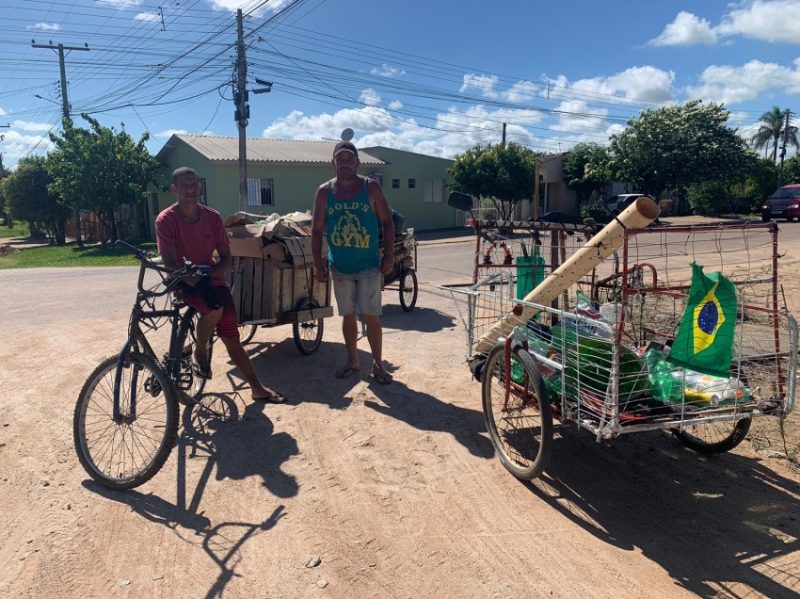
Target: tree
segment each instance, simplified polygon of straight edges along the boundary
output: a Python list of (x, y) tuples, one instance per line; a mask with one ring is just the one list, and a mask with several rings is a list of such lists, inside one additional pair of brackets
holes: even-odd
[(773, 162), (777, 161), (779, 143), (782, 144), (785, 130), (787, 144), (798, 147), (797, 127), (792, 125), (786, 128), (786, 111), (782, 110), (777, 106), (773, 106), (771, 110), (762, 114), (758, 121), (762, 123), (756, 133), (752, 138), (753, 147), (757, 150), (768, 147), (772, 143), (772, 150), (771, 157)]
[(64, 245), (65, 220), (70, 212), (49, 189), (52, 179), (47, 171), (45, 158), (38, 156), (22, 158), (13, 174), (4, 181), (3, 187), (7, 205), (14, 218), (28, 221), (31, 235), (36, 236), (46, 235), (52, 243)]
[(795, 155), (784, 162), (782, 174), (782, 185), (793, 183), (800, 183), (800, 155)]
[(478, 197), (491, 199), (501, 220), (509, 220), (517, 201), (533, 198), (536, 161), (539, 155), (516, 143), (510, 143), (505, 146), (500, 144), (483, 146), (479, 144), (456, 156), (453, 166), (447, 171), (454, 179), (453, 189)]
[(81, 117), (90, 124), (90, 129), (67, 127), (61, 137), (50, 135), (57, 148), (48, 157), (48, 169), (53, 177), (52, 191), (59, 194), (70, 208), (94, 211), (103, 224), (105, 234), (101, 241), (103, 245), (110, 239), (118, 238), (115, 210), (124, 205), (132, 206), (145, 204), (148, 184), (155, 181), (159, 163), (147, 150), (145, 144), (149, 137), (146, 133), (137, 143), (125, 132), (118, 132), (114, 129), (101, 126), (98, 121), (85, 114)]
[(638, 191), (658, 197), (666, 188), (684, 188), (693, 183), (714, 180), (726, 181), (738, 177), (748, 170), (755, 157), (735, 131), (727, 126), (729, 114), (722, 105), (712, 103), (704, 106), (700, 100), (694, 100), (682, 105), (645, 110), (639, 117), (630, 120), (627, 127), (622, 133), (612, 136), (610, 147), (614, 171), (620, 179), (635, 184)]
[(598, 194), (602, 193), (606, 185), (611, 181), (610, 160), (608, 149), (596, 143), (579, 143), (570, 150), (566, 155), (563, 162), (564, 179), (568, 186), (576, 191), (579, 203), (585, 202), (591, 197), (592, 193)]

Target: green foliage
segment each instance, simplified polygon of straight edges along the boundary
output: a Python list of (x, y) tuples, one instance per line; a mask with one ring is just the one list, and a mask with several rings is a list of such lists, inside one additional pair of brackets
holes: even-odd
[(639, 191), (657, 197), (666, 189), (672, 187), (681, 188), (704, 181), (733, 180), (743, 175), (753, 163), (755, 157), (735, 131), (726, 125), (730, 113), (718, 104), (703, 105), (699, 99), (681, 105), (646, 110), (640, 116), (629, 121), (628, 126), (622, 133), (612, 136), (610, 148), (614, 171), (622, 181), (633, 183)]
[(599, 223), (607, 222), (611, 216), (602, 197), (597, 192), (593, 192), (587, 201), (580, 203), (579, 208), (580, 215), (585, 219), (590, 218)]
[(456, 156), (453, 166), (447, 171), (454, 179), (453, 189), (481, 198), (491, 198), (500, 218), (507, 219), (510, 215), (516, 202), (532, 198), (534, 191), (535, 165), (539, 155), (517, 144), (511, 143), (504, 147), (500, 144), (483, 146), (479, 144)]
[(56, 195), (52, 194), (49, 189), (52, 179), (46, 169), (46, 160), (42, 157), (35, 156), (22, 159), (13, 174), (5, 180), (3, 186), (8, 208), (15, 219), (26, 220), (30, 226), (30, 233), (35, 236), (45, 235), (56, 243), (64, 243), (64, 224), (68, 211)]
[(3, 226), (0, 222), (0, 238), (22, 237), (26, 237), (31, 233), (28, 224), (24, 221), (14, 221), (11, 226)]
[(762, 114), (758, 121), (762, 123), (756, 133), (751, 139), (754, 148), (758, 150), (772, 146), (771, 157), (773, 162), (777, 161), (778, 151), (779, 145), (783, 144), (784, 132), (785, 131), (787, 145), (792, 145), (798, 147), (797, 127), (792, 125), (786, 128), (786, 111), (774, 105), (771, 110)]
[[(71, 243), (63, 246), (49, 246), (20, 250), (0, 257), (0, 269), (50, 267), (81, 267), (104, 266), (132, 266), (138, 263), (134, 257), (127, 251), (119, 249), (114, 246), (102, 247), (98, 245), (79, 247)], [(153, 242), (139, 245), (141, 249), (154, 251), (156, 246)]]
[(53, 178), (51, 190), (63, 198), (66, 205), (73, 209), (93, 210), (103, 222), (105, 231), (113, 238), (117, 237), (114, 210), (123, 205), (133, 205), (146, 201), (147, 184), (154, 182), (159, 165), (155, 157), (151, 156), (144, 145), (149, 137), (146, 133), (138, 142), (134, 142), (128, 133), (101, 126), (99, 122), (84, 114), (83, 118), (90, 124), (90, 130), (68, 126), (61, 137), (50, 135), (57, 148), (48, 157), (48, 170)]
[(587, 200), (593, 192), (601, 193), (612, 178), (610, 166), (610, 156), (607, 148), (596, 143), (579, 143), (570, 150), (566, 155), (563, 162), (564, 179), (568, 186), (576, 191), (579, 202)]
[(731, 198), (728, 187), (724, 182), (718, 181), (708, 181), (706, 182), (696, 183), (688, 186), (686, 195), (690, 206), (696, 213), (706, 215), (710, 214), (717, 215), (732, 212), (731, 202)]
[(782, 181), (782, 185), (793, 183), (800, 183), (800, 156), (795, 155), (784, 162), (781, 179)]

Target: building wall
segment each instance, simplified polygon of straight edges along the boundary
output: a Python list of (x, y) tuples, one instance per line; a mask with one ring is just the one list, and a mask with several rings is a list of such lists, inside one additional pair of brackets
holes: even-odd
[[(385, 148), (378, 147), (368, 149), (369, 154), (389, 163), (385, 165), (361, 165), (359, 174), (371, 176), (382, 173), (384, 191), (390, 206), (405, 216), (406, 227), (413, 227), (419, 231), (460, 226), (464, 220), (458, 218), (457, 211), (446, 204), (449, 179), (445, 171), (453, 162), (449, 160)], [(273, 179), (273, 205), (247, 206), (246, 212), (266, 215), (276, 212), (281, 214), (312, 209), (315, 192), (320, 184), (334, 177), (335, 173), (331, 164), (278, 164), (248, 163), (248, 178)], [(178, 166), (189, 166), (195, 169), (205, 181), (207, 203), (225, 218), (240, 210), (239, 203), (238, 161), (210, 161), (181, 140), (162, 157), (167, 164), (164, 170), (167, 176)], [(435, 179), (443, 181), (439, 202), (425, 202), (425, 183)], [(174, 202), (174, 195), (170, 192), (159, 191), (157, 212)], [(392, 188), (392, 179), (399, 179), (400, 188)], [(415, 179), (416, 186), (409, 189), (409, 179)]]
[[(365, 175), (373, 176), (379, 173), (383, 174), (383, 189), (389, 205), (404, 216), (406, 227), (414, 227), (417, 231), (450, 228), (463, 225), (463, 216), (446, 204), (451, 179), (446, 171), (453, 164), (452, 160), (381, 147), (370, 147), (363, 150), (387, 163), (381, 166), (362, 166), (359, 171)], [(427, 181), (442, 180), (442, 189), (437, 202), (425, 202), (425, 186)], [(409, 188), (409, 179), (415, 179), (415, 188)], [(397, 178), (400, 187), (393, 187), (393, 182)]]

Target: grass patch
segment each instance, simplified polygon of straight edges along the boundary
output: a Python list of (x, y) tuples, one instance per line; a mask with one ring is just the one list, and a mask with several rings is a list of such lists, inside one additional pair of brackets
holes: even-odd
[(30, 233), (27, 222), (23, 221), (14, 221), (14, 225), (10, 228), (0, 224), (0, 239), (14, 237), (28, 237)]
[[(92, 245), (79, 248), (73, 243), (62, 246), (49, 246), (19, 250), (0, 256), (0, 269), (50, 267), (80, 267), (103, 266), (133, 266), (138, 264), (137, 260), (129, 253), (124, 250), (111, 246), (104, 248), (98, 245)], [(141, 249), (156, 252), (156, 244), (151, 242), (137, 245)]]

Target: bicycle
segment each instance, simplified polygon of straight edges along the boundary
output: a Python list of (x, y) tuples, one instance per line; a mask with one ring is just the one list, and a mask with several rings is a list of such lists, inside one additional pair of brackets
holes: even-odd
[[(196, 342), (195, 327), (200, 315), (177, 297), (169, 298), (169, 309), (156, 309), (156, 300), (172, 294), (182, 281), (190, 277), (202, 278), (208, 276), (209, 266), (186, 264), (180, 270), (171, 271), (155, 262), (151, 253), (147, 253), (122, 241), (117, 241), (116, 246), (132, 252), (140, 263), (136, 297), (128, 327), (128, 337), (120, 353), (103, 360), (89, 376), (81, 389), (74, 413), (73, 426), (74, 444), (81, 465), (96, 482), (113, 489), (126, 490), (139, 486), (152, 478), (163, 466), (176, 442), (178, 430), (179, 404), (194, 405), (205, 387), (206, 379), (194, 374), (192, 364)], [(159, 360), (142, 327), (154, 331), (164, 326), (165, 318), (171, 326), (168, 352)], [(151, 289), (143, 288), (146, 271), (157, 272), (161, 280)], [(213, 345), (209, 342), (208, 357), (210, 362)]]

